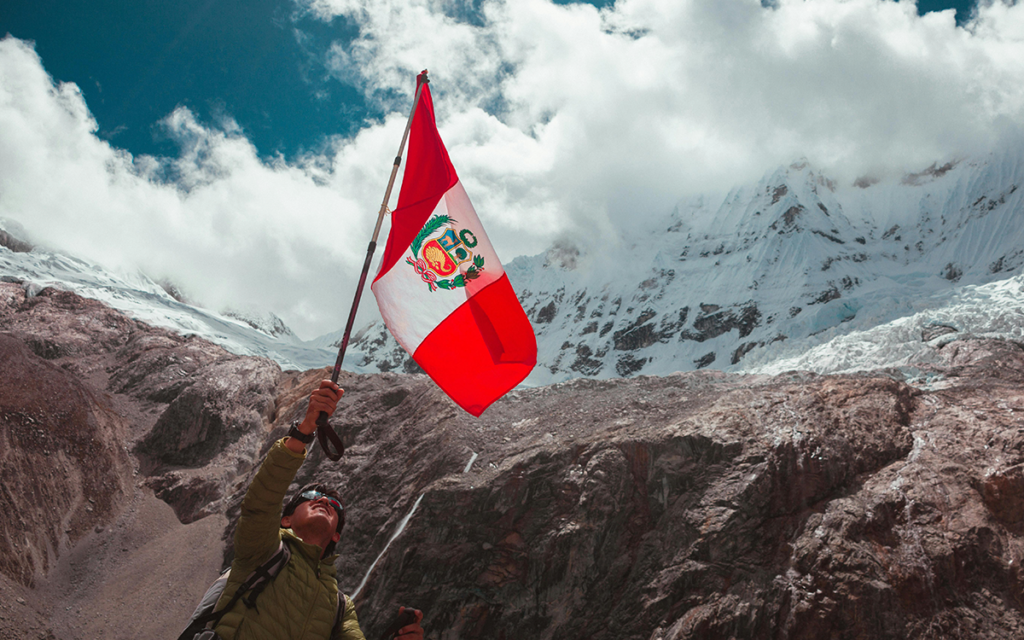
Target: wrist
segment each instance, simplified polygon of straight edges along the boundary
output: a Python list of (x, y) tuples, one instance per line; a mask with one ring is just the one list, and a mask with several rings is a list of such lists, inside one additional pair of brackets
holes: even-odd
[(297, 419), (294, 424), (297, 428), (300, 431), (307, 434), (313, 434), (317, 428), (317, 416), (311, 416), (308, 413), (300, 423)]
[(312, 429), (308, 429), (304, 421), (301, 425), (298, 421), (294, 421), (288, 433), (288, 437), (293, 438), (305, 444), (309, 444), (314, 440), (315, 422)]

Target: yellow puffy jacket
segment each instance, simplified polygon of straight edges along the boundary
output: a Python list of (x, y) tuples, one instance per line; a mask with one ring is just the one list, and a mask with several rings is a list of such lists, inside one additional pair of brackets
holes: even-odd
[(223, 616), (215, 630), (225, 640), (364, 640), (352, 602), (346, 597), (342, 599), (346, 606), (338, 631), (331, 636), (338, 604), (338, 590), (334, 555), (320, 559), (321, 548), (304, 542), (288, 529), (282, 529), (280, 524), (285, 494), (305, 456), (288, 450), (281, 440), (274, 444), (252, 482), (242, 502), (240, 519), (234, 538), (235, 554), (229, 579), (217, 605), (218, 609), (226, 605), (245, 578), (277, 550), (282, 540), (291, 547), (291, 557), (278, 576), (271, 581), (257, 599), (255, 609), (249, 609), (241, 600)]

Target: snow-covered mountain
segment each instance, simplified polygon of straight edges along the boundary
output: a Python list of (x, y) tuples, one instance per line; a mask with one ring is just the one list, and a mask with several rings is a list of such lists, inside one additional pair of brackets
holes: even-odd
[[(766, 373), (799, 368), (826, 373), (927, 362), (940, 342), (968, 334), (1024, 339), (1024, 155), (1023, 151), (938, 163), (919, 173), (840, 184), (803, 161), (769, 172), (757, 184), (739, 187), (719, 198), (708, 195), (678, 204), (675, 209), (594, 244), (559, 242), (543, 255), (516, 258), (505, 267), (538, 334), (539, 364), (526, 382), (534, 386), (579, 377), (606, 378), (709, 368)], [(56, 285), (105, 302), (151, 324), (205, 337), (237, 353), (271, 357), (287, 368), (309, 368), (333, 365), (341, 330), (307, 342), (300, 341), (276, 316), (251, 311), (219, 314), (192, 306), (140, 274), (112, 274), (84, 261), (17, 244), (18, 229), (0, 224), (7, 232), (0, 247), (0, 276), (22, 282), (27, 289)], [(350, 343), (344, 367), (359, 372), (419, 370), (379, 322), (358, 329)]]
[[(631, 229), (597, 247), (559, 243), (544, 255), (513, 260), (506, 268), (537, 333), (540, 363), (527, 382), (540, 385), (582, 376), (602, 378), (692, 370), (705, 367), (734, 371), (775, 371), (796, 367), (826, 372), (899, 365), (929, 357), (936, 335), (974, 333), (1018, 338), (1024, 322), (1021, 268), (1024, 263), (1024, 178), (1024, 163), (1019, 153), (937, 164), (921, 172), (884, 180), (864, 179), (842, 186), (802, 161), (770, 173), (755, 185), (737, 188), (720, 199), (705, 197), (682, 203), (653, 226)], [(365, 328), (353, 343), (370, 357), (362, 366), (377, 369), (411, 369), (409, 360), (381, 326)]]
[(94, 263), (63, 254), (32, 247), (17, 237), (21, 230), (9, 220), (0, 220), (0, 242), (0, 280), (21, 283), (30, 297), (49, 286), (70, 290), (87, 297), (99, 300), (140, 321), (186, 335), (196, 335), (216, 343), (237, 354), (267, 357), (276, 361), (284, 368), (305, 369), (332, 365), (337, 352), (301, 342), (278, 317), (268, 313), (229, 311), (218, 313), (189, 304), (167, 283), (160, 284), (138, 272), (114, 273)]

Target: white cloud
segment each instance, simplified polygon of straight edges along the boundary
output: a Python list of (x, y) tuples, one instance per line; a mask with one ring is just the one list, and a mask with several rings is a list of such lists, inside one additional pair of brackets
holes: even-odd
[(966, 28), (957, 28), (952, 10), (919, 17), (912, 2), (881, 0), (780, 0), (769, 10), (757, 0), (621, 0), (601, 11), (587, 4), (555, 5), (546, 0), (295, 0), (323, 19), (343, 15), (360, 26), (360, 37), (323, 53), (334, 74), (390, 113), (383, 123), (369, 123), (352, 139), (336, 139), (326, 151), (291, 162), (262, 160), (231, 120), (213, 126), (199, 122), (184, 108), (169, 115), (164, 126), (183, 147), (178, 158), (132, 158), (96, 137), (96, 124), (75, 85), (54, 83), (29, 45), (10, 37), (0, 42), (0, 215), (18, 220), (35, 238), (109, 264), (138, 265), (153, 277), (168, 277), (210, 307), (259, 305), (273, 310), (305, 337), (338, 328), (344, 320), (420, 70), (430, 68), (441, 135), (502, 259), (542, 251), (557, 237), (603, 233), (667, 211), (681, 198), (754, 180), (775, 166), (802, 156), (845, 181), (865, 173), (916, 170), (953, 155), (981, 153), (1008, 136), (1018, 140), (1024, 119), (1024, 5), (984, 2)]
[(308, 158), (293, 164), (260, 161), (250, 143), (230, 123), (221, 130), (201, 126), (187, 109), (177, 109), (165, 122), (168, 132), (182, 144), (182, 154), (175, 159), (133, 158), (96, 137), (96, 125), (75, 85), (52, 83), (30, 45), (10, 37), (0, 41), (0, 213), (21, 223), (34, 241), (57, 247), (116, 268), (139, 268), (155, 279), (169, 278), (197, 301), (216, 309), (259, 307), (273, 310), (306, 338), (335, 329), (344, 321), (404, 121), (398, 115), (346, 142), (338, 142), (328, 158)]
[(861, 173), (920, 168), (949, 155), (983, 151), (1024, 118), (1024, 7), (995, 2), (982, 7), (966, 29), (956, 27), (953, 10), (919, 17), (914, 3), (883, 0), (781, 0), (768, 10), (757, 0), (621, 0), (603, 11), (586, 4), (554, 5), (546, 0), (483, 0), (484, 27), (457, 19), (462, 3), (446, 0), (310, 0), (309, 6), (322, 17), (344, 15), (360, 24), (361, 36), (347, 48), (336, 47), (338, 66), (358, 75), (370, 95), (412, 92), (412, 76), (423, 66), (432, 70), (443, 136), (457, 139), (470, 111), (483, 107), (499, 117), (492, 137), (448, 146), (462, 175), (476, 175), (478, 158), (500, 158), (508, 151), (504, 126), (533, 140), (532, 163), (511, 166), (493, 180), (479, 180), (488, 191), (528, 176), (534, 193), (580, 226), (605, 210), (612, 219), (633, 219), (638, 212), (660, 214), (682, 195), (756, 179), (768, 168), (803, 156), (848, 180)]

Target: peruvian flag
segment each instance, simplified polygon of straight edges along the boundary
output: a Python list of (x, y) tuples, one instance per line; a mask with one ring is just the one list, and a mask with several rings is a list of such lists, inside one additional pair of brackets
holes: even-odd
[(488, 406), (522, 381), (535, 366), (537, 350), (534, 332), (466, 194), (437, 131), (429, 86), (420, 75), (422, 88), (409, 131), (408, 156), (397, 207), (393, 212), (391, 229), (378, 273), (371, 286), (384, 320), (394, 337), (441, 389), (470, 414), (478, 417)]

